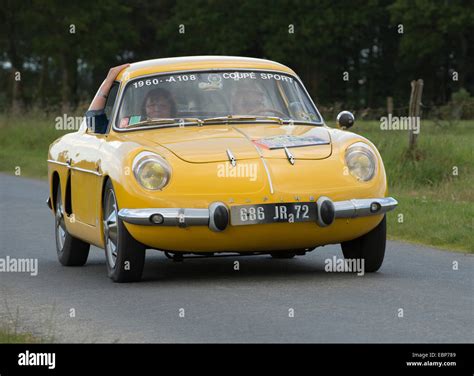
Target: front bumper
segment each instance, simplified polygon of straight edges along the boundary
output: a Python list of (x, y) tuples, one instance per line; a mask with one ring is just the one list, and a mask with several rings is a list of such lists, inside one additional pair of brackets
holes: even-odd
[[(229, 223), (229, 209), (224, 203), (216, 202), (211, 204), (208, 208), (150, 208), (128, 209), (121, 209), (118, 214), (123, 221), (130, 224), (149, 226), (175, 226), (179, 227), (198, 226), (208, 226), (212, 231), (219, 232), (224, 230)], [(329, 226), (337, 218), (348, 218), (363, 217), (382, 214), (394, 209), (399, 204), (393, 197), (379, 198), (357, 199), (332, 202), (328, 197), (320, 197), (317, 202), (318, 210), (318, 214), (317, 223), (322, 227)]]

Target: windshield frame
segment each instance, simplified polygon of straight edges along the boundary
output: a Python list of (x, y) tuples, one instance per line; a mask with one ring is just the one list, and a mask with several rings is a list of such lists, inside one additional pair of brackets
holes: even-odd
[[(300, 78), (295, 74), (293, 74), (279, 70), (269, 69), (234, 68), (225, 68), (219, 68), (191, 69), (153, 73), (138, 76), (126, 82), (125, 85), (122, 81), (121, 89), (113, 110), (112, 121), (111, 119), (107, 133), (109, 133), (111, 128), (117, 133), (160, 128), (160, 125), (153, 126), (153, 125), (141, 127), (129, 128), (117, 128), (116, 125), (117, 118), (124, 99), (124, 94), (129, 85), (138, 80), (153, 76), (155, 77), (167, 75), (190, 73), (203, 73), (243, 71), (248, 72), (264, 72), (284, 74), (296, 80), (308, 98), (315, 112), (319, 116), (320, 122), (303, 122), (307, 125), (321, 126), (325, 125), (324, 119), (318, 109)], [(260, 120), (255, 120), (249, 121), (247, 120), (241, 122), (243, 123), (274, 123), (274, 121), (268, 120)], [(292, 120), (296, 124), (302, 121)], [(291, 120), (285, 120), (288, 122)]]

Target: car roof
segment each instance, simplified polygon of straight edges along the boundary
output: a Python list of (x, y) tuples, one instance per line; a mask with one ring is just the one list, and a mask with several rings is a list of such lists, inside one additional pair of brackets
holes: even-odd
[(118, 75), (117, 80), (124, 81), (138, 77), (152, 74), (193, 70), (220, 69), (244, 69), (267, 70), (272, 70), (290, 74), (296, 75), (294, 71), (282, 64), (270, 60), (246, 57), (226, 56), (189, 56), (185, 57), (178, 57), (154, 59), (132, 63), (129, 67)]

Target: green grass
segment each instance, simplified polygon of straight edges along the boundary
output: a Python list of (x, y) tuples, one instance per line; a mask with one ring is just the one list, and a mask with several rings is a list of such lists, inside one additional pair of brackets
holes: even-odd
[[(399, 199), (399, 207), (388, 216), (390, 238), (407, 240), (445, 248), (465, 251), (474, 253), (473, 219), (474, 215), (474, 170), (473, 165), (474, 121), (451, 122), (449, 125), (439, 126), (430, 121), (422, 121), (416, 156), (410, 157), (407, 152), (408, 138), (407, 131), (380, 130), (379, 121), (356, 122), (353, 131), (370, 139), (377, 147), (382, 155), (387, 173), (389, 184), (389, 194)], [(49, 143), (66, 132), (56, 130), (54, 117), (48, 118), (41, 114), (29, 115), (16, 118), (0, 116), (0, 170), (14, 174), (17, 166), (21, 168), (21, 176), (45, 178), (47, 174), (46, 160)], [(403, 214), (403, 222), (399, 222), (399, 214)], [(453, 174), (455, 166), (458, 174)]]
[(51, 306), (51, 311), (47, 318), (43, 319), (39, 326), (41, 329), (40, 333), (34, 334), (27, 330), (23, 324), (23, 313), (20, 315), (20, 308), (17, 306), (15, 310), (11, 310), (7, 296), (3, 296), (3, 302), (2, 313), (0, 316), (0, 344), (11, 343), (55, 343), (55, 327), (56, 327), (54, 318), (55, 316), (56, 305)]
[(389, 236), (394, 239), (400, 239), (437, 246), (443, 248), (474, 252), (473, 220), (474, 216), (474, 177), (473, 158), (474, 136), (474, 121), (460, 121), (449, 127), (440, 127), (429, 121), (422, 121), (415, 157), (408, 156), (408, 131), (380, 130), (380, 122), (356, 122), (353, 131), (366, 137), (376, 145), (383, 158), (389, 184), (389, 194), (398, 199), (399, 205), (395, 211), (388, 215)]
[(4, 305), (5, 313), (1, 315), (0, 328), (0, 344), (11, 343), (38, 343), (42, 342), (40, 338), (24, 330), (20, 330), (20, 314), (18, 306), (15, 312), (12, 312), (9, 307), (6, 297), (2, 297), (4, 298)]
[(47, 156), (49, 144), (67, 132), (56, 130), (54, 118), (46, 118), (42, 113), (15, 118), (4, 116), (0, 116), (0, 171), (7, 172), (13, 174), (18, 174), (18, 167), (21, 168), (19, 172), (21, 176), (43, 178), (47, 177)]
[(1, 344), (12, 343), (29, 344), (34, 343), (41, 343), (41, 340), (39, 339), (35, 336), (29, 333), (20, 333), (6, 329), (0, 329), (0, 342)]
[(471, 202), (438, 200), (422, 195), (414, 195), (401, 192), (399, 194), (395, 188), (391, 194), (399, 200), (399, 206), (392, 213), (388, 215), (388, 228), (390, 238), (408, 240), (417, 243), (427, 244), (447, 249), (452, 249), (462, 251), (474, 252), (473, 224), (474, 212), (474, 204)]

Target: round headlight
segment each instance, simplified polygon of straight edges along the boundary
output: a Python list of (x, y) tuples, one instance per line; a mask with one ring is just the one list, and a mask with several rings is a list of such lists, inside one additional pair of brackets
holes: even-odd
[(133, 172), (136, 179), (144, 188), (151, 190), (160, 190), (170, 181), (171, 170), (167, 162), (161, 157), (156, 154), (149, 152), (142, 152), (137, 155), (133, 163)]
[(359, 180), (365, 181), (369, 181), (374, 177), (376, 170), (376, 158), (373, 152), (368, 145), (362, 142), (357, 142), (349, 147), (346, 151), (345, 158), (347, 167), (348, 167), (350, 174)]

